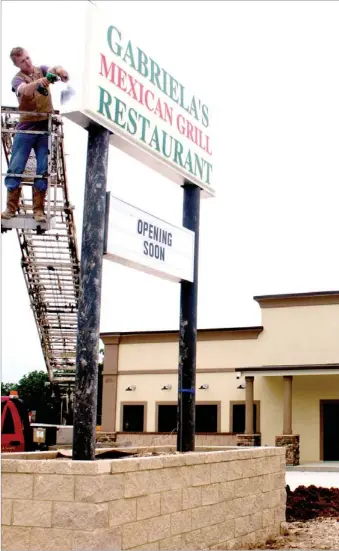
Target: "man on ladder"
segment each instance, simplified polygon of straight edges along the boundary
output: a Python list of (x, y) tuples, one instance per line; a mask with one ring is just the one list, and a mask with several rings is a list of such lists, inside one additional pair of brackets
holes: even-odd
[[(48, 113), (53, 113), (52, 97), (49, 88), (50, 81), (46, 77), (47, 73), (52, 73), (58, 77), (64, 82), (68, 81), (68, 73), (60, 66), (49, 68), (43, 65), (38, 67), (34, 66), (27, 51), (20, 47), (12, 48), (10, 55), (14, 65), (20, 69), (12, 81), (12, 89), (18, 97), (20, 111), (31, 112), (33, 114), (21, 114), (16, 130), (48, 131)], [(17, 133), (14, 138), (11, 157), (7, 174), (23, 174), (25, 167), (32, 148), (35, 152), (37, 163), (37, 175), (47, 175), (48, 161), (48, 134)], [(21, 180), (20, 176), (8, 176), (4, 179), (7, 190), (7, 209), (1, 214), (1, 218), (7, 220), (14, 217), (18, 208), (20, 196), (20, 186)], [(33, 192), (33, 216), (37, 222), (45, 222), (44, 205), (47, 188), (47, 178), (37, 178), (34, 183)], [(37, 115), (37, 113), (45, 113), (45, 115)]]

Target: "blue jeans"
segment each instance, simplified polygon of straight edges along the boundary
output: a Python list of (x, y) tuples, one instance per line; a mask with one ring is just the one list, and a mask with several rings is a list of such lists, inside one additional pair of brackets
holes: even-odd
[[(16, 134), (13, 141), (13, 145), (11, 157), (7, 173), (21, 174), (24, 172), (27, 161), (32, 148), (36, 154), (37, 166), (36, 170), (38, 175), (46, 175), (48, 168), (48, 136), (40, 134)], [(5, 185), (9, 192), (20, 186), (21, 177), (5, 176)], [(47, 190), (47, 179), (43, 178), (35, 179), (34, 186), (40, 192)]]

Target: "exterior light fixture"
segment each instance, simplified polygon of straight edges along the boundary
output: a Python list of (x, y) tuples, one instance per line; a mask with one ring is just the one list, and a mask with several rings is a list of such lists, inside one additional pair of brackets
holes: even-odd
[(237, 385), (237, 389), (246, 389), (246, 383), (242, 383), (244, 384), (240, 384), (238, 387)]
[(200, 386), (199, 389), (204, 390), (210, 389), (209, 388), (209, 384), (204, 384)]
[(136, 386), (135, 385), (131, 385), (129, 386), (124, 390), (129, 391), (134, 391), (136, 390)]
[(170, 390), (172, 389), (172, 385), (170, 384), (166, 384), (168, 385), (164, 385), (161, 389), (162, 390)]

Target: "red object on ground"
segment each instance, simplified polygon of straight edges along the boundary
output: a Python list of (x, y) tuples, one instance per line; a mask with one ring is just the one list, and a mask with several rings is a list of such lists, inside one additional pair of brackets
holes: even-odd
[(287, 491), (287, 500), (286, 519), (288, 522), (299, 521), (303, 521), (321, 517), (323, 518), (330, 517), (339, 519), (339, 488), (323, 488), (312, 485), (308, 487), (302, 486), (297, 487), (294, 491), (290, 490), (289, 486), (286, 487)]

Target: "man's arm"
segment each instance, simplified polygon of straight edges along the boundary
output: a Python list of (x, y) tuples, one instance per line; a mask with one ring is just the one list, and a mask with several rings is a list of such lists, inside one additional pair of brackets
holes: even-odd
[(69, 76), (68, 73), (63, 67), (59, 66), (55, 66), (48, 69), (48, 72), (55, 74), (60, 77), (60, 78), (63, 82), (67, 82), (69, 80)]
[(44, 77), (36, 80), (28, 84), (20, 77), (16, 76), (12, 81), (12, 89), (18, 97), (23, 96), (21, 95), (28, 96), (32, 96), (34, 93), (38, 84), (40, 83), (45, 87), (50, 84), (48, 80)]

